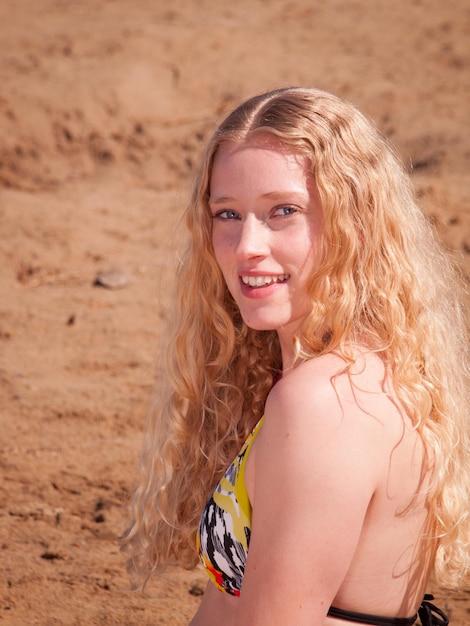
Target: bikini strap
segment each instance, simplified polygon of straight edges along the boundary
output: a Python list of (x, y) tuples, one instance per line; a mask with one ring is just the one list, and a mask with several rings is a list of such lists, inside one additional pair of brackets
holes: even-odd
[(408, 618), (393, 618), (362, 613), (344, 610), (331, 606), (328, 612), (328, 616), (348, 621), (375, 626), (412, 626), (419, 615), (422, 626), (448, 626), (449, 620), (445, 613), (429, 601), (435, 598), (430, 594), (426, 594), (416, 615)]
[(394, 618), (363, 613), (339, 609), (335, 607), (331, 606), (328, 612), (328, 616), (337, 618), (342, 620), (375, 626), (412, 626), (415, 622), (418, 616), (418, 614), (408, 618)]
[(447, 616), (444, 612), (429, 601), (434, 599), (433, 595), (429, 594), (426, 594), (420, 608), (418, 609), (418, 613), (422, 626), (448, 626), (449, 620)]

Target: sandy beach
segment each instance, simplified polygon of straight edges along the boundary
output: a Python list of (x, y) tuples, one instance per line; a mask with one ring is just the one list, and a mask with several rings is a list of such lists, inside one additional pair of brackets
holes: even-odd
[[(470, 281), (470, 110), (470, 5), (464, 0), (245, 0), (234, 2), (144, 0), (0, 0), (0, 624), (18, 626), (130, 626), (186, 626), (198, 606), (207, 578), (199, 568), (192, 572), (176, 569), (150, 583), (146, 595), (128, 592), (125, 565), (116, 542), (126, 520), (125, 506), (136, 472), (145, 419), (158, 382), (159, 342), (169, 312), (173, 265), (181, 234), (181, 219), (201, 146), (225, 111), (254, 93), (284, 85), (312, 85), (337, 93), (358, 105), (392, 141), (410, 169), (421, 205)], [(431, 584), (437, 603), (448, 610), (452, 626), (470, 624), (470, 592), (450, 592)]]

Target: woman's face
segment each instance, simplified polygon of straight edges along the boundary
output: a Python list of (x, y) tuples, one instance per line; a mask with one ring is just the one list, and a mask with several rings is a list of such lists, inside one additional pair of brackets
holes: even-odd
[(210, 184), (210, 206), (213, 222), (212, 238), (216, 258), (231, 294), (238, 306), (244, 321), (249, 327), (259, 330), (277, 330), (282, 341), (283, 336), (290, 339), (312, 307), (307, 294), (307, 284), (316, 263), (318, 247), (322, 232), (322, 214), (319, 196), (308, 159), (298, 154), (268, 135), (262, 135), (242, 144), (228, 143), (216, 153)]

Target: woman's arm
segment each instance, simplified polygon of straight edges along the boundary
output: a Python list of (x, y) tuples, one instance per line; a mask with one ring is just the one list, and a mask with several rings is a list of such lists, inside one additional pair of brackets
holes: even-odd
[(217, 589), (211, 581), (209, 581), (206, 588), (202, 601), (196, 614), (188, 626), (233, 626), (235, 622), (235, 618), (238, 602), (238, 598), (232, 596)]
[[(327, 612), (343, 582), (356, 550), (368, 507), (377, 485), (379, 468), (383, 467), (383, 423), (364, 406), (363, 393), (360, 407), (347, 376), (340, 376), (333, 387), (332, 376), (339, 368), (339, 359), (330, 356), (305, 363), (292, 372), (273, 389), (267, 403), (263, 428), (255, 443), (254, 464), (255, 471), (252, 533), (246, 570), (235, 622), (236, 626), (271, 626), (291, 624), (310, 626), (323, 624)], [(367, 377), (361, 376), (361, 384), (367, 384)], [(380, 387), (376, 382), (373, 387), (380, 391)]]

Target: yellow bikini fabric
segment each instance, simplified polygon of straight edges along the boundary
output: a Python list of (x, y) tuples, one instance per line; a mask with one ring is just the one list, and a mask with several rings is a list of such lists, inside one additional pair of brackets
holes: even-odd
[(207, 570), (214, 584), (221, 590), (235, 596), (239, 596), (245, 567), (251, 531), (252, 508), (246, 490), (244, 476), (246, 460), (251, 447), (263, 422), (262, 417), (246, 441), (241, 451), (229, 467), (215, 488), (206, 505), (201, 517), (197, 538), (197, 547), (201, 561)]

